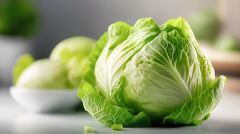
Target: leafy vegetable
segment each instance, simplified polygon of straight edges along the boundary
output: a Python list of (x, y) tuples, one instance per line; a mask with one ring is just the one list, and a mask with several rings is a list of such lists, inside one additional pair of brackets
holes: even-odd
[(133, 115), (128, 109), (116, 106), (107, 100), (106, 100), (102, 94), (97, 92), (88, 82), (82, 81), (79, 88), (82, 89), (78, 91), (78, 95), (81, 99), (83, 103), (85, 110), (87, 111), (97, 120), (108, 126), (111, 126), (112, 124), (116, 124), (120, 123), (127, 126), (146, 126), (150, 125), (150, 120), (147, 115), (141, 112), (137, 115)]
[(224, 85), (224, 79), (226, 79), (222, 76), (220, 76), (213, 84), (211, 88), (207, 90), (202, 93), (197, 97), (195, 97), (188, 101), (183, 104), (183, 106), (177, 109), (172, 113), (166, 117), (164, 119), (164, 123), (166, 123), (183, 124), (196, 125), (200, 124), (208, 118), (210, 114), (208, 113), (216, 107), (216, 103), (218, 103), (220, 99), (222, 90)]
[(86, 57), (91, 51), (93, 47), (95, 42), (94, 40), (87, 37), (79, 36), (75, 36), (77, 37), (72, 37), (64, 40), (57, 45), (53, 50), (50, 56), (51, 59), (55, 60), (59, 60), (64, 63), (68, 63), (72, 58), (76, 58), (81, 59)]
[(23, 71), (19, 78), (19, 79), (16, 84), (16, 87), (24, 88), (29, 89), (72, 89), (71, 85), (69, 83), (68, 78), (67, 80), (68, 71), (65, 65), (58, 61), (54, 61), (47, 59), (43, 59), (45, 60), (39, 60), (33, 63), (27, 68)]
[(89, 61), (88, 57), (91, 51), (94, 46), (95, 42), (94, 40), (87, 37), (79, 36), (75, 36), (77, 37), (72, 37), (64, 40), (57, 45), (53, 50), (50, 56), (50, 59), (57, 61), (61, 61), (62, 63), (66, 65), (70, 73), (68, 75), (70, 82), (73, 86), (73, 87), (77, 87), (82, 79), (85, 77), (86, 72), (88, 72), (89, 67)]
[(140, 19), (135, 23), (133, 27), (123, 22), (117, 22), (109, 26), (108, 30), (97, 42), (97, 44), (90, 55), (91, 66), (87, 73), (87, 77), (81, 83), (78, 92), (78, 94), (82, 101), (85, 109), (97, 120), (110, 127), (114, 124), (121, 124), (128, 127), (139, 127), (148, 126), (152, 124), (189, 125), (194, 125), (199, 124), (206, 120), (212, 110), (218, 103), (221, 97), (221, 93), (224, 85), (225, 77), (221, 76), (215, 79), (215, 73), (211, 64), (199, 47), (191, 29), (186, 21), (182, 17), (175, 19), (171, 19), (159, 27), (154, 20), (150, 18), (146, 18)]
[(79, 86), (81, 80), (85, 78), (85, 76), (89, 69), (89, 59), (87, 58), (83, 59), (79, 61), (77, 58), (72, 58), (74, 59), (70, 60), (69, 64), (67, 65), (69, 65), (69, 69), (68, 69), (69, 71), (68, 78), (72, 86), (73, 85), (75, 87)]
[(39, 60), (33, 63), (33, 58), (29, 55), (25, 55), (20, 58), (16, 64), (13, 75), (15, 84), (18, 87), (26, 88), (49, 89), (72, 89), (78, 86), (81, 80), (85, 78), (86, 74), (89, 72), (90, 68), (89, 55), (95, 43), (95, 41), (91, 39), (86, 37), (79, 36), (77, 37), (73, 37), (65, 40), (59, 43), (53, 50), (51, 54), (50, 59)]
[(24, 70), (34, 62), (34, 58), (30, 55), (28, 54), (24, 54), (26, 55), (21, 55), (23, 56), (19, 57), (16, 63), (14, 68), (13, 69), (13, 81), (14, 85), (16, 84), (20, 76)]

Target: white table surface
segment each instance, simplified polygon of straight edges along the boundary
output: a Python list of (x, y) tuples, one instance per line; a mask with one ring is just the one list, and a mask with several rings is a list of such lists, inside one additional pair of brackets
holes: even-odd
[(83, 128), (85, 125), (89, 125), (93, 127), (97, 130), (97, 134), (106, 134), (110, 133), (115, 134), (240, 134), (240, 93), (239, 95), (228, 92), (225, 91), (222, 99), (220, 103), (217, 107), (213, 112), (209, 120), (203, 124), (198, 126), (192, 126), (172, 128), (134, 128), (124, 128), (124, 131), (113, 131), (109, 128), (104, 127), (103, 125), (96, 121), (91, 118), (87, 113), (83, 111), (78, 113), (70, 113), (48, 114), (34, 114), (27, 111), (16, 103), (14, 101), (9, 94), (8, 89), (0, 89), (0, 134), (64, 134), (83, 134)]

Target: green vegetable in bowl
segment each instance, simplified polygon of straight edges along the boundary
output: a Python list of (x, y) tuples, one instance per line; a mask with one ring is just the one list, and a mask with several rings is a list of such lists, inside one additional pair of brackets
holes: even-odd
[(69, 73), (68, 77), (71, 83), (74, 87), (77, 87), (78, 86), (80, 81), (84, 78), (85, 74), (89, 68), (88, 67), (88, 61), (89, 61), (88, 57), (91, 51), (95, 44), (95, 40), (92, 39), (87, 37), (79, 36), (75, 36), (77, 37), (72, 37), (64, 40), (57, 45), (53, 50), (50, 56), (50, 59), (58, 61), (60, 61), (67, 66), (68, 69), (70, 73)]
[(92, 52), (90, 56), (90, 69), (86, 78), (82, 81), (78, 90), (78, 94), (83, 103), (85, 110), (89, 112), (95, 119), (110, 127), (115, 124), (121, 124), (125, 127), (144, 127), (158, 124), (165, 125), (196, 125), (200, 124), (208, 118), (210, 113), (219, 102), (226, 78), (223, 76), (216, 78), (214, 70), (210, 62), (205, 56), (198, 44), (191, 29), (186, 21), (181, 17), (176, 19), (172, 19), (160, 26), (151, 18), (146, 18), (140, 19), (132, 26), (122, 22), (117, 22), (109, 26), (108, 31), (101, 36)]
[(94, 40), (87, 37), (79, 36), (69, 38), (59, 43), (53, 50), (51, 54), (49, 59), (39, 60), (35, 62), (34, 61), (31, 55), (24, 55), (19, 58), (13, 70), (13, 74), (14, 82), (15, 86), (25, 88), (32, 88), (55, 89), (72, 89), (77, 87), (82, 79), (84, 78), (89, 69), (89, 55), (95, 43)]
[[(21, 74), (16, 82), (15, 86), (20, 88), (29, 89), (50, 89), (48, 90), (55, 89), (73, 89), (73, 88), (70, 84), (67, 78), (68, 74), (68, 71), (65, 65), (58, 61), (54, 61), (47, 59), (42, 59), (44, 60), (40, 60), (36, 61), (27, 67)], [(18, 63), (21, 64), (20, 62), (26, 62), (23, 60), (29, 60), (25, 57), (21, 57), (23, 58), (20, 58)]]
[(94, 46), (95, 42), (93, 39), (87, 37), (79, 36), (75, 36), (77, 37), (72, 37), (64, 40), (57, 45), (53, 50), (50, 56), (51, 59), (55, 60), (59, 60), (63, 62), (63, 63), (67, 63), (73, 58), (83, 59), (88, 56)]
[(69, 62), (68, 66), (69, 70), (68, 78), (72, 86), (73, 85), (74, 87), (78, 87), (80, 83), (81, 80), (85, 78), (87, 71), (88, 73), (89, 67), (89, 61), (88, 57), (81, 60), (76, 59), (78, 58), (74, 58)]

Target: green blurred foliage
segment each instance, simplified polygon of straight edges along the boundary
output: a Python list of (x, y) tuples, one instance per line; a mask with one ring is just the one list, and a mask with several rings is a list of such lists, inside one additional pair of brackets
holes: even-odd
[(221, 26), (221, 22), (219, 17), (215, 11), (209, 9), (205, 9), (198, 12), (192, 16), (191, 17), (189, 20), (189, 22), (194, 33), (196, 38), (199, 40), (202, 40), (210, 42), (214, 41), (217, 37), (220, 31)]
[(225, 35), (227, 36), (220, 37), (216, 40), (215, 45), (216, 48), (220, 50), (229, 51), (240, 51), (240, 44), (239, 40), (235, 37), (231, 35)]
[(37, 24), (37, 20), (38, 18), (37, 13), (33, 6), (31, 5), (30, 1), (26, 0), (5, 0), (0, 2), (0, 34), (2, 35), (15, 36), (28, 37), (33, 35), (36, 30)]

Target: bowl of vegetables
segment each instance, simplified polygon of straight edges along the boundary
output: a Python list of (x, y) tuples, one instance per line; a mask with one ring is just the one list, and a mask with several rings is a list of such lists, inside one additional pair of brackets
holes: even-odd
[(31, 55), (27, 54), (20, 57), (16, 63), (13, 72), (14, 86), (10, 87), (10, 92), (14, 100), (21, 105), (31, 111), (36, 112), (52, 112), (65, 111), (70, 110), (80, 103), (80, 101), (77, 96), (77, 90), (78, 85), (85, 75), (85, 73), (88, 68), (88, 55), (92, 48), (94, 44), (94, 40), (89, 38), (80, 36), (81, 37), (73, 37), (65, 40), (59, 43), (53, 50), (49, 58), (37, 60), (35, 60)]

